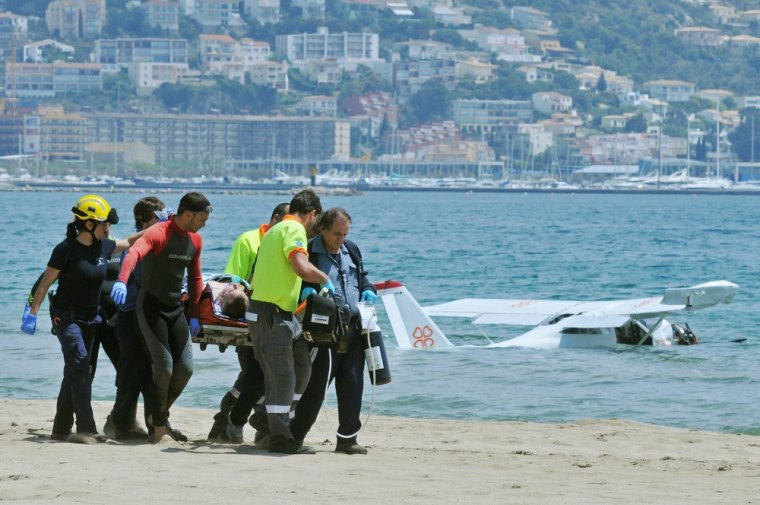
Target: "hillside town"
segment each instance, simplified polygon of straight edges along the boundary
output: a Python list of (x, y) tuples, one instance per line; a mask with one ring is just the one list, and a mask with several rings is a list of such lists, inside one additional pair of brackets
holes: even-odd
[[(0, 13), (0, 57), (3, 61), (4, 89), (0, 104), (0, 175), (6, 178), (97, 175), (116, 177), (192, 177), (293, 182), (316, 172), (338, 184), (361, 178), (381, 184), (398, 177), (495, 185), (523, 181), (589, 186), (599, 184), (624, 186), (648, 179), (657, 183), (717, 180), (718, 187), (760, 180), (754, 123), (760, 95), (724, 88), (700, 89), (699, 85), (666, 75), (643, 82), (598, 65), (579, 54), (582, 40), (567, 48), (550, 12), (519, 4), (500, 8), (512, 27), (484, 26), (482, 10), (453, 0), (293, 0), (286, 5), (278, 0), (132, 0), (123, 4), (124, 12), (138, 13), (156, 36), (103, 37), (111, 11), (104, 0), (51, 0), (41, 17), (10, 11)], [(712, 26), (681, 26), (673, 31), (674, 40), (703, 52), (717, 51), (739, 62), (760, 55), (760, 38), (756, 36), (760, 10), (744, 10), (716, 1), (695, 2), (710, 10)], [(328, 6), (346, 20), (405, 23), (431, 19), (429, 37), (387, 41), (372, 31), (334, 31), (325, 22)], [(197, 110), (176, 98), (188, 90), (207, 90), (222, 96), (226, 89), (256, 89), (271, 105), (236, 101), (231, 107)], [(530, 92), (522, 99), (461, 97), (455, 90), (499, 86), (505, 75), (517, 75)], [(272, 41), (248, 37), (254, 27), (279, 26), (286, 8), (288, 14), (308, 21), (309, 31), (275, 34)], [(196, 30), (193, 38), (181, 36), (189, 22)], [(108, 107), (94, 99), (108, 92)], [(744, 154), (737, 147), (739, 139), (747, 145)]]

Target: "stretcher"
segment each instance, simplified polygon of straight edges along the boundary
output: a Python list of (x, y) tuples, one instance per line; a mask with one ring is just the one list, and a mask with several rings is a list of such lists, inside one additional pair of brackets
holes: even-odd
[(222, 313), (219, 305), (216, 301), (225, 285), (231, 282), (239, 282), (248, 288), (247, 283), (227, 275), (216, 275), (207, 280), (200, 298), (199, 320), (203, 330), (196, 336), (192, 337), (192, 341), (200, 345), (201, 350), (205, 350), (209, 344), (220, 346), (218, 351), (223, 352), (230, 346), (251, 346), (247, 324), (244, 318), (238, 319), (231, 318)]

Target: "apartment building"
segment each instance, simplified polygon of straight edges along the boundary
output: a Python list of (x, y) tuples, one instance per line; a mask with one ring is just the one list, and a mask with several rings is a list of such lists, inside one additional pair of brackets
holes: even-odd
[(25, 16), (17, 15), (10, 12), (0, 12), (0, 61), (6, 60), (8, 55), (12, 49), (21, 47), (27, 42), (28, 26), (28, 18)]
[(54, 0), (48, 4), (45, 15), (45, 21), (49, 32), (56, 34), (63, 39), (94, 38), (100, 35), (106, 22), (106, 0)]
[(103, 66), (105, 72), (117, 72), (122, 68), (126, 69), (131, 63), (151, 63), (174, 64), (184, 69), (188, 68), (188, 41), (184, 39), (152, 38), (123, 38), (119, 39), (100, 39), (95, 41), (95, 61)]
[(276, 53), (286, 58), (297, 67), (302, 62), (316, 60), (336, 60), (345, 70), (354, 71), (359, 64), (369, 64), (382, 61), (379, 57), (379, 35), (374, 33), (330, 33), (326, 27), (320, 27), (316, 33), (311, 33), (280, 35), (276, 36)]
[(534, 109), (545, 114), (551, 114), (557, 112), (569, 112), (572, 108), (573, 102), (571, 97), (555, 92), (536, 92), (531, 97), (531, 102)]
[(325, 16), (325, 0), (292, 0), (291, 3), (292, 7), (299, 8), (301, 11), (302, 18), (307, 19), (324, 20)]
[(31, 63), (41, 63), (46, 62), (43, 56), (44, 49), (53, 48), (64, 53), (73, 55), (75, 51), (74, 47), (66, 44), (61, 43), (51, 39), (47, 39), (35, 42), (23, 46), (23, 61)]
[(324, 116), (335, 117), (337, 114), (337, 101), (336, 97), (330, 96), (314, 95), (304, 97), (299, 104), (298, 109), (302, 114), (309, 116)]
[(140, 62), (134, 62), (127, 65), (128, 74), (131, 82), (135, 84), (138, 93), (143, 94), (150, 93), (160, 86), (165, 83), (177, 83), (184, 75), (186, 66), (170, 63)]
[(239, 2), (235, 0), (195, 0), (193, 17), (203, 28), (226, 28), (238, 26), (244, 26), (239, 14)]
[(461, 60), (458, 59), (455, 68), (455, 75), (457, 79), (465, 77), (469, 77), (479, 84), (492, 80), (494, 76), (494, 72), (498, 66), (473, 59)]
[(324, 117), (183, 115), (163, 114), (87, 114), (87, 142), (141, 142), (154, 151), (156, 163), (180, 161), (218, 166), (229, 160), (270, 160), (274, 158), (318, 160), (344, 158), (350, 154), (350, 124), (348, 120)]
[(688, 44), (699, 46), (717, 46), (723, 43), (725, 38), (722, 34), (720, 30), (704, 27), (687, 27), (675, 29), (675, 37)]
[(403, 103), (420, 90), (425, 83), (431, 80), (437, 80), (448, 89), (453, 90), (456, 84), (456, 59), (436, 59), (400, 61), (393, 63), (393, 84), (398, 93), (399, 101)]
[(500, 134), (505, 132), (508, 126), (512, 126), (522, 123), (528, 123), (533, 121), (533, 110), (530, 100), (490, 100), (468, 99), (457, 99), (452, 102), (452, 119), (459, 129), (472, 135), (491, 134)]
[(202, 67), (207, 67), (212, 63), (228, 63), (233, 61), (235, 56), (235, 48), (237, 41), (229, 35), (225, 34), (201, 34), (199, 37), (199, 47), (200, 63)]
[(543, 30), (548, 29), (552, 26), (552, 22), (548, 13), (528, 6), (516, 6), (511, 9), (510, 14), (513, 21), (521, 28)]
[(158, 27), (162, 29), (177, 33), (179, 29), (180, 6), (176, 1), (164, 0), (151, 0), (142, 4), (142, 6), (146, 13), (146, 17), (151, 26)]
[(5, 84), (6, 90), (11, 89), (14, 95), (20, 98), (51, 98), (66, 93), (84, 93), (102, 90), (101, 65), (88, 63), (57, 63), (6, 63), (5, 74)]
[(689, 101), (691, 96), (695, 91), (695, 84), (677, 80), (653, 80), (645, 83), (644, 87), (650, 97), (668, 102), (682, 102)]
[(270, 23), (275, 23), (279, 22), (280, 14), (280, 0), (244, 0), (244, 12), (261, 23), (263, 24)]
[(244, 38), (239, 41), (226, 34), (202, 34), (199, 38), (199, 44), (200, 62), (202, 67), (213, 68), (216, 64), (233, 63), (245, 66), (267, 61), (271, 55), (271, 49), (269, 43), (248, 38)]
[(472, 17), (466, 14), (464, 9), (460, 7), (452, 7), (439, 5), (433, 7), (433, 16), (437, 23), (440, 23), (446, 26), (459, 26), (472, 24)]
[(274, 61), (263, 61), (246, 67), (253, 83), (257, 84), (270, 86), (281, 91), (289, 91), (288, 64)]

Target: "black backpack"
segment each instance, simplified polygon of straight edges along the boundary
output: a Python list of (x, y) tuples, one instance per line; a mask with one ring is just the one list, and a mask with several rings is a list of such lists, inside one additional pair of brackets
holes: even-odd
[(338, 347), (340, 341), (344, 340), (346, 336), (346, 329), (345, 324), (348, 320), (348, 314), (344, 314), (342, 310), (337, 305), (333, 296), (323, 296), (313, 293), (307, 297), (305, 310), (302, 322), (303, 336), (305, 340), (314, 346), (319, 347), (333, 348)]

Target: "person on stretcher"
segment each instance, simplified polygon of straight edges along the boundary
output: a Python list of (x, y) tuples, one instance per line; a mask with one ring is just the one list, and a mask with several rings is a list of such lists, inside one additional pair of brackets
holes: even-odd
[(224, 316), (231, 319), (243, 319), (247, 308), (250, 291), (248, 283), (236, 276), (216, 276), (209, 280), (207, 284), (212, 294), (213, 305), (214, 311), (217, 316)]
[(244, 317), (248, 302), (248, 295), (243, 285), (236, 282), (231, 282), (222, 288), (216, 302), (222, 314), (230, 318), (237, 319), (241, 319)]

